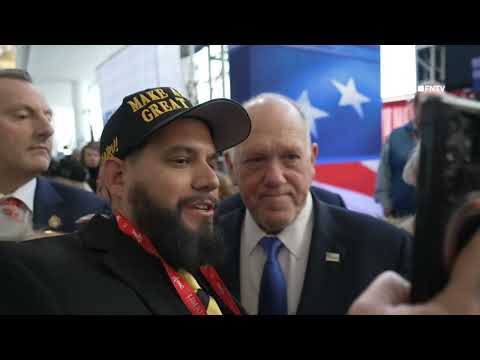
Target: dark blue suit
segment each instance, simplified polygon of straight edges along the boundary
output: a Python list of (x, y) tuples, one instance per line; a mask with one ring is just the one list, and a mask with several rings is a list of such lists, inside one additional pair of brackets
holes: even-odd
[[(410, 273), (411, 239), (407, 233), (385, 222), (372, 217), (327, 204), (319, 200), (313, 191), (313, 209), (314, 223), (309, 257), (297, 314), (345, 314), (352, 303), (377, 275), (386, 270), (393, 270), (408, 278)], [(218, 269), (227, 286), (235, 297), (240, 299), (240, 243), (241, 229), (246, 209), (239, 196), (236, 208), (231, 207), (228, 212), (219, 213), (219, 224), (223, 230), (227, 248), (227, 257), (223, 267)], [(340, 262), (326, 261), (326, 252), (336, 253), (340, 255)]]
[(85, 215), (93, 213), (111, 213), (110, 208), (106, 200), (99, 198), (95, 194), (63, 184), (55, 182), (43, 177), (37, 177), (37, 184), (34, 199), (33, 224), (35, 229), (41, 230), (46, 229), (54, 229), (49, 225), (49, 221), (53, 215), (59, 218), (61, 222), (60, 226), (53, 230), (65, 232), (74, 232), (77, 228), (75, 221)]
[[(321, 188), (311, 186), (310, 190), (315, 193), (318, 199), (326, 203), (344, 208), (346, 208), (343, 198), (338, 194)], [(238, 193), (221, 201), (218, 208), (218, 214), (225, 214), (237, 208), (241, 205), (243, 205), (239, 194)]]

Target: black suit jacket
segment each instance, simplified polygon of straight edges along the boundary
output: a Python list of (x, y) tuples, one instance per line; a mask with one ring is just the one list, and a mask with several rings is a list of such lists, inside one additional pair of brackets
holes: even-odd
[[(314, 223), (309, 255), (300, 302), (296, 314), (345, 314), (352, 303), (377, 275), (386, 270), (393, 270), (408, 278), (410, 274), (411, 239), (407, 233), (389, 224), (369, 216), (326, 204), (318, 199), (314, 193), (313, 205)], [(234, 296), (241, 301), (240, 292), (240, 242), (241, 230), (246, 208), (239, 198), (235, 209), (219, 214), (219, 224), (223, 229), (228, 251), (226, 264), (219, 269), (222, 277)], [(340, 253), (340, 262), (326, 262), (326, 252)]]
[(93, 193), (79, 189), (47, 179), (43, 177), (38, 177), (34, 198), (33, 224), (35, 229), (41, 230), (51, 228), (49, 225), (49, 219), (55, 215), (60, 219), (61, 223), (59, 227), (53, 229), (58, 231), (67, 232), (74, 232), (77, 228), (75, 221), (88, 214), (99, 213), (107, 214), (110, 213), (110, 207), (107, 201), (98, 197)]
[[(139, 314), (186, 315), (190, 314), (175, 290), (159, 259), (148, 254), (133, 240), (119, 231), (114, 220), (97, 215), (79, 232), (63, 236), (32, 240), (19, 243), (0, 243), (0, 284), (2, 284), (2, 293), (0, 297), (0, 314)], [(194, 275), (202, 287), (212, 295), (214, 294), (199, 274)], [(223, 313), (229, 314), (228, 309), (216, 298)]]
[[(331, 205), (334, 205), (339, 207), (346, 208), (345, 203), (343, 199), (339, 194), (317, 187), (312, 186), (309, 190), (316, 195), (317, 199)], [(242, 201), (239, 192), (223, 200), (219, 203), (218, 210), (218, 214), (225, 214), (239, 207), (242, 203)]]

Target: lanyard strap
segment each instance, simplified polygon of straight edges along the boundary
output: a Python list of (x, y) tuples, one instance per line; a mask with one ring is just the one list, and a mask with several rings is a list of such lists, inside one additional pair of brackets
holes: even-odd
[[(121, 214), (117, 212), (115, 216), (119, 228), (123, 233), (137, 241), (140, 246), (151, 255), (159, 258), (182, 301), (193, 315), (207, 315), (206, 309), (197, 295), (181, 275), (177, 272), (167, 263), (162, 258), (148, 237), (140, 232)], [(210, 265), (205, 265), (200, 268), (200, 270), (215, 292), (235, 315), (240, 315), (240, 311), (232, 297), (216, 270)]]
[(200, 267), (201, 272), (215, 292), (220, 298), (224, 304), (226, 304), (229, 309), (236, 315), (242, 315), (232, 296), (225, 285), (223, 281), (220, 277), (218, 273), (213, 266), (209, 265), (205, 265)]

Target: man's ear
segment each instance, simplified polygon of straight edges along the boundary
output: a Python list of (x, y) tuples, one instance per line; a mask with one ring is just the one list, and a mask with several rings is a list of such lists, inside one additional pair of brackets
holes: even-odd
[(125, 190), (125, 171), (126, 161), (115, 157), (105, 160), (103, 171), (103, 183), (112, 198), (122, 199)]
[(232, 157), (232, 152), (235, 150), (231, 149), (230, 150), (225, 152), (224, 155), (225, 160), (230, 178), (231, 178), (233, 185), (237, 186), (238, 185), (236, 173), (235, 169), (234, 164), (233, 165), (234, 160)]
[(311, 160), (310, 158), (312, 169), (313, 167), (313, 174), (315, 174), (315, 166), (316, 160), (318, 156), (318, 144), (316, 143), (312, 143), (311, 146)]
[(316, 143), (312, 143), (311, 146), (311, 158), (310, 160), (312, 165), (314, 166), (316, 162), (316, 160), (318, 156), (318, 144)]

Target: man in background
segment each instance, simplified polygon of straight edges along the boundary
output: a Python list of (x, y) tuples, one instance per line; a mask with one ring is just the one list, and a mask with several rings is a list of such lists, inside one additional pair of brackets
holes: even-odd
[[(440, 93), (439, 90), (430, 90), (432, 91), (417, 92), (413, 100), (415, 115), (408, 123), (392, 131), (382, 148), (380, 162), (377, 175), (376, 188), (374, 197), (376, 201), (382, 205), (383, 210), (385, 217), (393, 217), (398, 218), (415, 214), (416, 210), (416, 191), (414, 186), (405, 182), (403, 178), (403, 171), (405, 166), (420, 138), (421, 115), (419, 104), (420, 97), (436, 95)], [(432, 89), (441, 89), (442, 85), (430, 83), (430, 86), (437, 86)]]
[(50, 229), (65, 232), (70, 232), (76, 229), (75, 221), (83, 215), (99, 211), (107, 211), (109, 204), (91, 193), (51, 181), (41, 176), (48, 168), (51, 160), (52, 138), (54, 131), (52, 125), (52, 111), (46, 99), (33, 85), (30, 75), (26, 71), (15, 69), (0, 70), (0, 201), (15, 207), (20, 211), (28, 213), (32, 218), (34, 230), (41, 230)]

